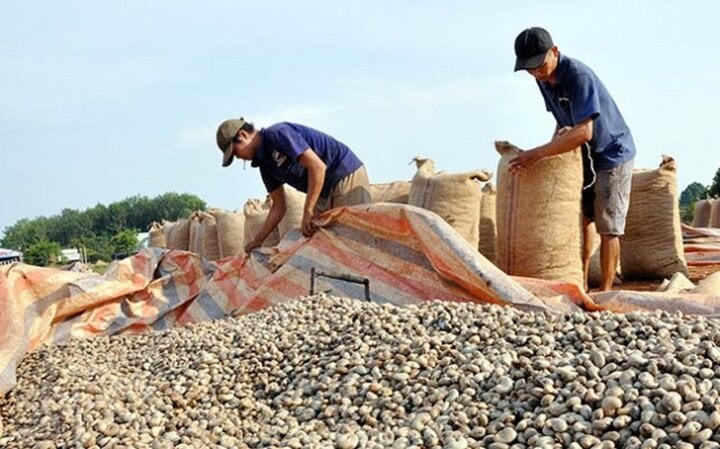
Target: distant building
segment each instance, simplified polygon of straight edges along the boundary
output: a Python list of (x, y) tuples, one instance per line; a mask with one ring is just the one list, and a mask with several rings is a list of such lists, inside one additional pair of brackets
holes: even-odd
[(149, 245), (149, 232), (141, 232), (137, 234), (138, 246), (138, 251), (142, 249), (147, 248)]
[(8, 249), (4, 249), (0, 248), (0, 265), (6, 265), (15, 262), (21, 262), (23, 254), (24, 253)]
[(67, 248), (65, 249), (61, 249), (60, 256), (60, 262), (84, 262), (84, 258), (80, 251), (76, 248)]

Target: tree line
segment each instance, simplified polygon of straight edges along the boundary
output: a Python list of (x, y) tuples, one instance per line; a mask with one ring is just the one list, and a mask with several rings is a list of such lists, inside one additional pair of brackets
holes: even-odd
[(720, 197), (720, 169), (718, 169), (713, 179), (712, 185), (706, 186), (699, 182), (693, 182), (684, 189), (680, 196), (679, 200), (683, 222), (688, 223), (692, 223), (694, 214), (694, 207), (696, 202), (701, 199), (712, 198), (716, 198)]
[(136, 233), (142, 231), (146, 231), (154, 221), (175, 220), (189, 217), (192, 212), (206, 209), (206, 202), (194, 195), (185, 193), (181, 194), (170, 192), (153, 198), (142, 196), (134, 196), (106, 205), (100, 204), (82, 211), (66, 208), (59, 215), (20, 220), (13, 225), (5, 228), (3, 238), (0, 242), (1, 247), (22, 251), (26, 262), (38, 265), (49, 265), (59, 254), (61, 248), (72, 247), (85, 250), (88, 261), (111, 260), (114, 254), (124, 254), (133, 253), (137, 244)]

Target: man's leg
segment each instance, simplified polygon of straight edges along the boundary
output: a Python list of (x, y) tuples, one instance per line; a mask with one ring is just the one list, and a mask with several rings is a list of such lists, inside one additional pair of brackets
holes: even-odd
[(597, 172), (595, 215), (597, 229), (601, 237), (601, 291), (611, 290), (619, 262), (620, 254), (620, 236), (624, 234), (631, 189), (631, 185), (634, 161), (630, 160), (614, 168)]
[(620, 249), (619, 237), (615, 235), (601, 235), (600, 260), (601, 258), (601, 282), (600, 291), (607, 291), (611, 290), (616, 273), (619, 259)]

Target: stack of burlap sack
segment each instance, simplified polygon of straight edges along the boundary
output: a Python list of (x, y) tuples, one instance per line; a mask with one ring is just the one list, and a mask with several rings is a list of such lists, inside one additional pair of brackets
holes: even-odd
[(209, 260), (217, 260), (223, 257), (243, 254), (243, 233), (245, 220), (242, 211), (238, 212), (227, 211), (220, 209), (211, 209), (207, 211), (199, 211), (192, 213), (189, 219), (182, 219), (172, 222), (167, 221), (162, 224), (154, 223), (150, 230), (150, 246), (190, 251), (195, 253)]
[(697, 227), (706, 228), (704, 227), (715, 228), (720, 227), (720, 201), (716, 198), (711, 198), (707, 199), (703, 199), (696, 201), (695, 206), (692, 226)]
[[(242, 210), (230, 211), (216, 208), (195, 212), (187, 219), (181, 219), (173, 222), (153, 223), (150, 228), (150, 246), (191, 251), (208, 260), (217, 260), (222, 258), (244, 254), (244, 244), (257, 235), (268, 214), (271, 204), (269, 197), (265, 200), (248, 199)], [(274, 232), (267, 237), (262, 246), (275, 246), (286, 233), (300, 226), (305, 195), (293, 189), (286, 189), (286, 214)]]
[[(411, 180), (370, 185), (372, 201), (413, 205), (432, 211), (449, 223), (468, 244), (505, 272), (512, 275), (569, 282), (582, 287), (582, 221), (581, 217), (582, 163), (580, 149), (540, 161), (520, 174), (508, 174), (508, 162), (521, 150), (507, 142), (495, 142), (500, 158), (497, 171), (497, 188), (490, 183), (492, 173), (481, 169), (458, 173), (436, 172), (434, 161), (416, 156), (414, 160), (417, 170)], [(658, 169), (652, 170), (635, 170), (625, 235), (621, 239), (621, 275), (623, 279), (664, 279), (678, 273), (688, 274), (683, 250), (679, 214), (675, 162), (665, 155)], [(218, 209), (195, 213), (188, 219), (152, 225), (150, 232), (151, 245), (192, 251), (210, 260), (243, 254), (244, 243), (255, 236), (265, 220), (271, 205), (269, 200), (249, 199), (241, 211), (232, 212)], [(274, 246), (290, 231), (300, 226), (305, 195), (291, 188), (286, 188), (287, 213), (277, 228), (261, 246)], [(600, 277), (598, 249), (594, 255), (590, 273), (590, 286), (598, 285)], [(595, 247), (599, 247), (599, 237), (595, 236)]]
[[(509, 274), (570, 282), (582, 287), (582, 246), (581, 191), (583, 182), (581, 153), (579, 149), (540, 161), (520, 175), (509, 175), (508, 163), (520, 150), (506, 142), (496, 142), (496, 148), (501, 156), (498, 171), (497, 227), (498, 266)], [(679, 212), (675, 162), (670, 156), (664, 156), (658, 169), (650, 170), (639, 169), (634, 171), (625, 234), (620, 240), (621, 247), (620, 270), (622, 279), (666, 279), (677, 273), (688, 275), (683, 246)], [(589, 281), (591, 287), (600, 283), (599, 256), (596, 251), (591, 262)], [(599, 237), (595, 237), (595, 247), (599, 247)]]

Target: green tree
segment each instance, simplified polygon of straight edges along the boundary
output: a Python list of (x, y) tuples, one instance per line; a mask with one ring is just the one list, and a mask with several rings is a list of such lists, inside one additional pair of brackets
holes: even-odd
[(39, 217), (33, 220), (25, 219), (21, 219), (13, 225), (5, 229), (3, 238), (1, 243), (3, 247), (23, 251), (32, 245), (43, 241), (48, 240), (48, 226), (49, 220), (45, 217)]
[(715, 176), (714, 177), (713, 182), (708, 189), (708, 196), (715, 197), (719, 197), (720, 195), (720, 167), (716, 172)]
[(111, 243), (111, 238), (105, 235), (93, 235), (91, 236), (83, 237), (74, 239), (71, 243), (72, 246), (84, 251), (89, 262), (108, 261), (112, 259), (113, 251)]
[(178, 194), (173, 192), (169, 192), (155, 198), (151, 202), (151, 209), (155, 212), (147, 217), (149, 219), (144, 227), (138, 229), (146, 229), (154, 221), (162, 221), (163, 219), (173, 221), (182, 218), (187, 218), (195, 211), (206, 209), (206, 203), (195, 195), (187, 194)]
[(132, 229), (125, 229), (113, 236), (110, 241), (111, 246), (113, 253), (113, 258), (124, 257), (131, 255), (137, 252), (138, 240), (136, 231)]
[(3, 247), (24, 251), (34, 244), (46, 241), (55, 241), (63, 247), (73, 246), (86, 248), (89, 260), (109, 260), (115, 252), (111, 239), (126, 229), (136, 229), (147, 230), (153, 221), (174, 220), (189, 217), (192, 212), (206, 209), (206, 203), (195, 195), (170, 192), (151, 199), (143, 196), (134, 196), (112, 203), (108, 206), (100, 204), (83, 211), (64, 208), (61, 214), (50, 217), (40, 217), (33, 219), (23, 219), (5, 229), (3, 238), (0, 243)]
[(689, 206), (693, 204), (699, 199), (706, 198), (709, 189), (702, 184), (698, 182), (693, 182), (685, 188), (685, 190), (681, 193), (679, 201), (680, 205), (685, 207)]
[(152, 209), (151, 200), (144, 196), (134, 196), (136, 197), (131, 197), (126, 200), (129, 211), (126, 228), (142, 229), (144, 230), (148, 228), (149, 224), (153, 222), (154, 212)]
[(88, 236), (93, 234), (93, 224), (90, 215), (86, 212), (82, 212), (72, 209), (63, 209), (60, 215), (51, 218), (51, 224), (49, 227), (49, 239), (58, 242), (64, 246), (68, 246), (70, 242), (79, 237)]
[(42, 240), (29, 246), (28, 248), (24, 250), (23, 256), (25, 262), (33, 265), (44, 266), (48, 266), (53, 263), (57, 262), (60, 255), (61, 247), (59, 243), (47, 240)]
[(106, 232), (110, 235), (114, 235), (124, 229), (128, 224), (128, 220), (130, 213), (127, 202), (121, 201), (113, 203), (108, 206), (108, 221), (106, 225), (107, 227), (102, 231)]
[(99, 203), (92, 208), (91, 208), (86, 211), (92, 224), (92, 235), (102, 235), (107, 234), (107, 230), (109, 226), (110, 219), (108, 209), (105, 205)]

